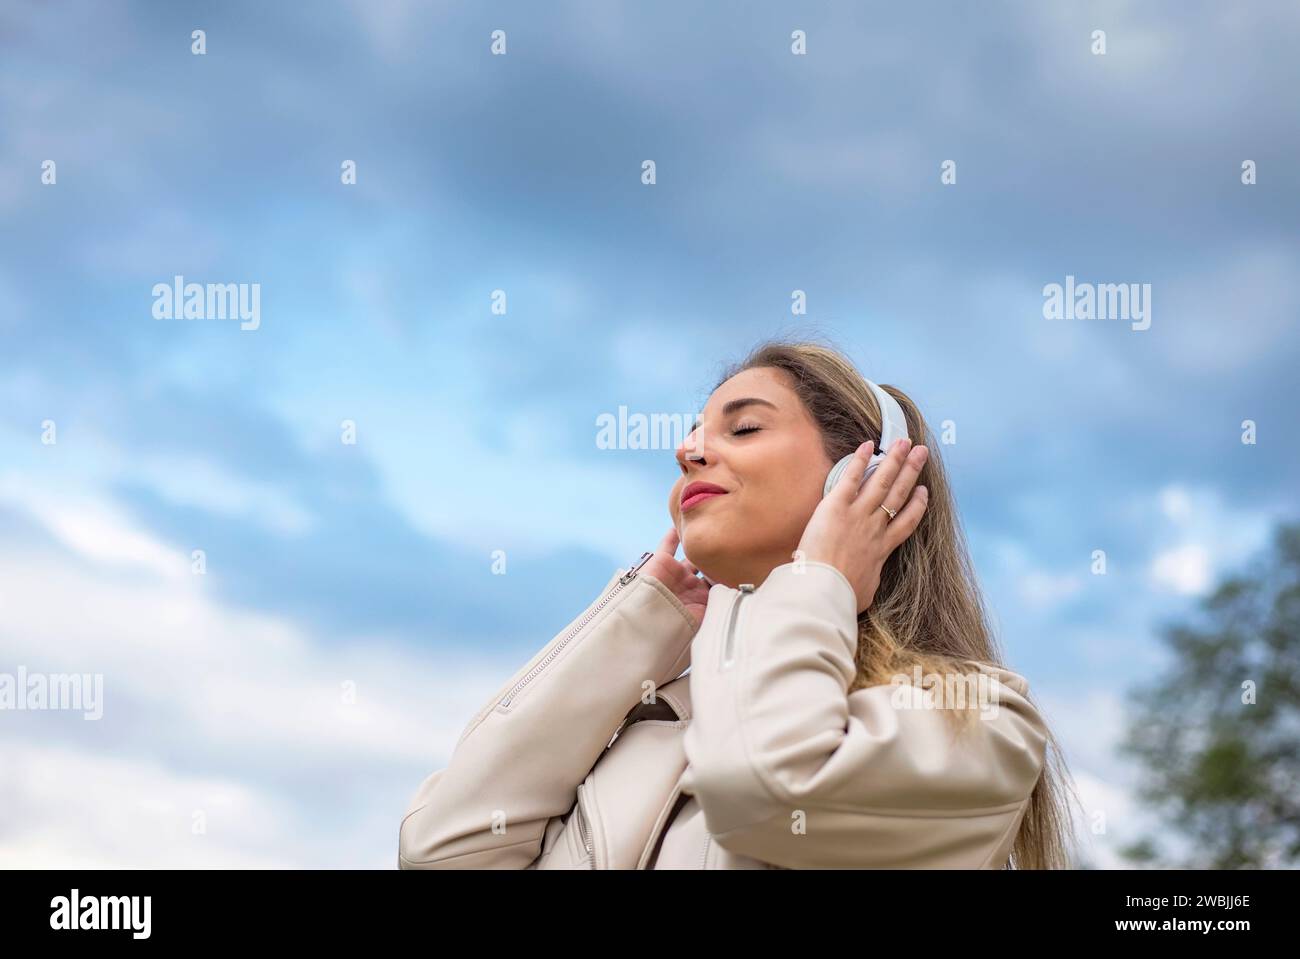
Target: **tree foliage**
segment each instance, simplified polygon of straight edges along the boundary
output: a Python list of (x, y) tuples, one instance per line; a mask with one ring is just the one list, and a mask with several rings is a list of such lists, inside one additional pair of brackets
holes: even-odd
[(1300, 788), (1297, 753), (1300, 748), (1300, 523), (1278, 527), (1270, 549), (1242, 573), (1225, 578), (1186, 621), (1167, 626), (1163, 636), (1172, 662), (1167, 672), (1130, 693), (1133, 719), (1120, 749), (1141, 764), (1139, 797), (1159, 812), (1173, 832), (1187, 839), (1185, 854), (1163, 852), (1153, 837), (1144, 838), (1123, 851), (1134, 865), (1218, 869), (1295, 867), (1300, 860)]

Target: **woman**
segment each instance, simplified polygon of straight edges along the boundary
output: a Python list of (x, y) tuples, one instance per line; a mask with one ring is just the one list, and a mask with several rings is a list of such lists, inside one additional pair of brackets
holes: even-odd
[[(837, 352), (817, 345), (775, 342), (763, 345), (725, 375), (706, 403), (700, 422), (676, 453), (680, 475), (668, 498), (674, 528), (631, 569), (619, 569), (591, 605), (495, 693), (462, 733), (448, 765), (422, 782), (398, 830), (400, 868), (1058, 868), (1067, 866), (1070, 820), (1062, 800), (1055, 740), (1029, 697), (1026, 679), (999, 664), (941, 463), (924, 444), (900, 440), (862, 485), (874, 445), (900, 414), (911, 439), (931, 438), (915, 405), (896, 387), (880, 393)], [(851, 454), (846, 470), (827, 487), (832, 466)]]

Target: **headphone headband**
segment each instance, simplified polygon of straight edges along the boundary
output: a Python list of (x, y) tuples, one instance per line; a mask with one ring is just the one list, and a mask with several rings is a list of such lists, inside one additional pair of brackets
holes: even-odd
[(867, 384), (875, 396), (882, 415), (882, 435), (879, 449), (873, 452), (873, 459), (877, 454), (882, 458), (886, 455), (898, 439), (909, 437), (905, 416), (899, 403), (886, 391), (868, 379)]

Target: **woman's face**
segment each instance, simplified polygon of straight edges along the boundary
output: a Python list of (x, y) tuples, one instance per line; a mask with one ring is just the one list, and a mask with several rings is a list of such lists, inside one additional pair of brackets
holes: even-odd
[[(697, 426), (675, 453), (681, 474), (669, 494), (669, 511), (681, 535), (683, 554), (714, 582), (734, 587), (742, 583), (761, 584), (773, 568), (789, 562), (821, 497), (825, 480), (832, 464), (825, 452), (817, 425), (788, 384), (786, 372), (773, 368), (755, 368), (741, 372), (718, 387), (707, 401)], [(695, 482), (710, 484), (726, 492), (682, 504), (682, 492)]]

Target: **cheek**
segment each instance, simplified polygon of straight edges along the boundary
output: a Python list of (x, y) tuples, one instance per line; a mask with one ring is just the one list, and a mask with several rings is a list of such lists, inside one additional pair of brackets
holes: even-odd
[(745, 492), (750, 493), (767, 508), (783, 513), (789, 506), (791, 500), (804, 500), (812, 469), (802, 448), (786, 443), (764, 450), (761, 457), (755, 456), (743, 465)]
[(673, 485), (670, 491), (667, 504), (670, 515), (675, 526), (679, 525), (679, 511), (680, 495), (685, 483), (685, 477), (683, 476)]
[(800, 535), (820, 500), (826, 473), (802, 450), (791, 449), (755, 470), (745, 487), (747, 523), (764, 537), (779, 539), (783, 542), (793, 535)]

